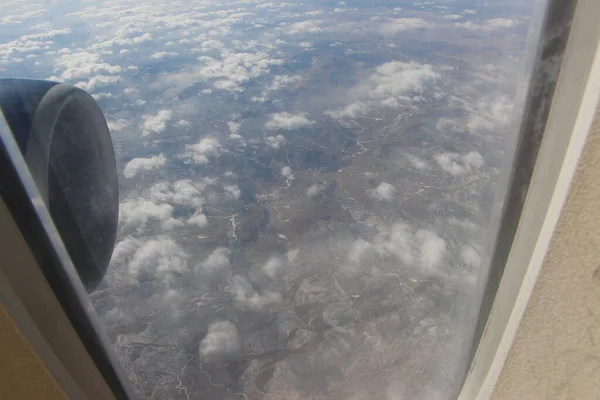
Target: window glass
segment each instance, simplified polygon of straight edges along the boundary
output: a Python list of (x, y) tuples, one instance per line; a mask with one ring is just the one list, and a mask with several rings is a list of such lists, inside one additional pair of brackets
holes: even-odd
[(91, 93), (105, 114), (117, 157), (120, 199), (117, 241), (107, 273), (90, 297), (123, 366), (137, 391), (148, 399), (448, 399), (457, 388), (457, 373), (465, 368), (464, 342), (475, 327), (466, 324), (480, 267), (499, 172), (515, 132), (510, 123), (521, 111), (513, 105), (519, 77), (522, 73), (527, 33), (538, 10), (532, 0), (493, 2), (469, 0), (405, 1), (125, 1), (7, 1), (0, 4), (0, 76), (45, 79), (72, 84)]

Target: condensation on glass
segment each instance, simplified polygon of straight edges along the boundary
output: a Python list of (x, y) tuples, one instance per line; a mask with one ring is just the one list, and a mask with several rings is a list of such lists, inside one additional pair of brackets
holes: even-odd
[[(90, 300), (133, 385), (144, 398), (155, 399), (446, 399), (457, 390), (457, 376), (465, 367), (464, 340), (476, 328), (467, 323), (484, 252), (496, 186), (502, 165), (508, 166), (521, 108), (513, 99), (527, 88), (518, 79), (524, 70), (528, 31), (533, 38), (543, 7), (529, 0), (492, 3), (469, 1), (346, 1), (335, 2), (187, 1), (141, 3), (136, 1), (47, 2), (9, 1), (0, 5), (0, 76), (33, 78), (67, 83), (89, 92), (103, 110), (116, 152), (120, 197), (117, 239), (103, 282), (91, 288)], [(94, 162), (73, 150), (81, 166)]]

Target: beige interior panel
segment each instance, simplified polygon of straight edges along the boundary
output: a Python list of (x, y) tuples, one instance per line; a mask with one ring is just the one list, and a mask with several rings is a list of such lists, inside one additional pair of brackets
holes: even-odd
[(26, 340), (22, 335), (2, 305), (0, 306), (0, 399), (27, 400), (37, 399), (60, 400), (68, 399), (67, 397)]
[(596, 112), (595, 120), (584, 148), (563, 209), (529, 302), (496, 386), (492, 398), (496, 400), (517, 399), (600, 399), (600, 107)]

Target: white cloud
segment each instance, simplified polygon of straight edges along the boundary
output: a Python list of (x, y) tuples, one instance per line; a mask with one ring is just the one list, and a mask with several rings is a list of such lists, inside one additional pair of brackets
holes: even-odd
[(119, 76), (98, 75), (91, 78), (87, 81), (76, 82), (75, 86), (79, 87), (84, 90), (91, 91), (99, 87), (103, 87), (112, 85), (120, 81), (123, 79)]
[(298, 44), (300, 47), (307, 48), (311, 48), (313, 46), (312, 43), (308, 42), (301, 42)]
[(442, 18), (446, 19), (453, 20), (458, 20), (464, 18), (460, 15), (456, 14), (452, 14), (450, 15), (446, 15)]
[(473, 105), (468, 103), (467, 107), (470, 112), (466, 126), (470, 132), (474, 134), (501, 133), (500, 129), (505, 129), (511, 118), (514, 104), (508, 96), (501, 95), (497, 97), (490, 96), (477, 99)]
[(207, 272), (212, 273), (222, 269), (226, 267), (230, 264), (229, 259), (231, 252), (226, 248), (221, 247), (216, 249), (202, 262), (201, 267)]
[(407, 155), (408, 159), (412, 166), (419, 170), (424, 171), (431, 169), (429, 165), (426, 161), (419, 158), (415, 156), (409, 155)]
[(406, 31), (411, 30), (426, 28), (432, 26), (428, 22), (421, 18), (401, 18), (397, 19), (389, 18), (385, 23), (380, 26), (380, 32), (385, 35), (391, 35)]
[(51, 39), (60, 36), (69, 34), (73, 31), (69, 28), (62, 29), (56, 29), (38, 33), (30, 34), (22, 36), (20, 39), (24, 41), (31, 40), (38, 40)]
[(269, 121), (264, 126), (269, 130), (276, 130), (280, 129), (289, 130), (293, 130), (301, 128), (306, 126), (310, 126), (314, 124), (314, 121), (309, 120), (305, 114), (291, 114), (287, 112), (282, 112), (278, 113), (272, 114), (271, 113)]
[(112, 120), (108, 119), (107, 122), (108, 127), (111, 133), (122, 131), (125, 128), (130, 125), (130, 122), (126, 120), (121, 118), (122, 119)]
[(271, 57), (267, 53), (259, 51), (255, 53), (236, 53), (224, 54), (221, 60), (212, 59), (206, 60), (207, 64), (198, 68), (188, 73), (179, 74), (177, 73), (171, 74), (166, 78), (168, 82), (175, 80), (187, 85), (191, 82), (200, 80), (217, 79), (213, 86), (219, 90), (240, 91), (244, 90), (242, 84), (269, 72), (270, 65), (281, 65), (284, 60)]
[(502, 18), (493, 18), (495, 19), (490, 19), (486, 21), (485, 25), (487, 28), (492, 30), (504, 28), (508, 28), (521, 24), (522, 22), (518, 20)]
[(237, 122), (231, 121), (230, 121), (227, 123), (230, 134), (238, 134), (240, 130), (241, 126), (241, 124)]
[(135, 158), (127, 163), (124, 169), (124, 176), (127, 178), (131, 178), (139, 174), (139, 173), (146, 172), (158, 169), (166, 164), (166, 157), (162, 153), (157, 156), (146, 158)]
[(510, 28), (521, 24), (522, 21), (512, 19), (500, 18), (486, 20), (483, 24), (478, 24), (471, 21), (467, 21), (462, 23), (455, 23), (456, 27), (467, 29), (475, 31), (492, 31), (501, 29)]
[(176, 128), (177, 127), (184, 128), (190, 128), (192, 127), (192, 123), (189, 122), (189, 121), (182, 119), (175, 123)]
[(195, 225), (199, 227), (203, 227), (207, 225), (209, 223), (205, 214), (201, 212), (197, 212), (191, 216), (187, 219), (187, 223), (190, 224)]
[(460, 155), (456, 153), (441, 153), (434, 155), (434, 159), (443, 170), (451, 175), (458, 176), (464, 175), (473, 171), (473, 169), (477, 169), (482, 167), (484, 163), (483, 157), (477, 151), (472, 151), (464, 155)]
[(154, 114), (147, 114), (142, 116), (142, 135), (145, 136), (149, 135), (151, 133), (158, 133), (163, 132), (166, 128), (167, 123), (171, 120), (173, 116), (173, 112), (170, 110), (163, 109)]
[(286, 141), (284, 137), (280, 134), (276, 136), (267, 136), (265, 139), (267, 146), (274, 149), (278, 149), (286, 143)]
[(161, 52), (156, 52), (151, 55), (151, 58), (162, 60), (167, 57), (171, 57), (178, 56), (178, 53), (174, 52), (159, 51)]
[(379, 253), (390, 255), (395, 257), (407, 265), (420, 268), (428, 272), (434, 272), (439, 268), (447, 253), (446, 241), (434, 232), (426, 229), (417, 229), (415, 230), (405, 223), (397, 223), (392, 225), (388, 232), (381, 234), (377, 239), (374, 245)]
[(286, 252), (286, 256), (289, 262), (294, 262), (297, 258), (299, 253), (299, 249), (295, 248), (297, 249), (293, 249)]
[(306, 193), (309, 197), (313, 197), (320, 193), (325, 187), (324, 185), (319, 183), (315, 183), (308, 188)]
[(357, 101), (337, 110), (328, 110), (324, 113), (334, 119), (353, 119), (359, 116), (366, 114), (369, 110), (370, 107), (365, 103), (361, 101)]
[(286, 33), (294, 35), (301, 33), (319, 33), (323, 31), (321, 25), (325, 22), (322, 20), (306, 20), (308, 21), (296, 22), (291, 24), (285, 27)]
[(381, 182), (377, 187), (370, 192), (372, 196), (378, 199), (389, 201), (393, 200), (395, 195), (397, 191), (394, 186), (386, 182)]
[(282, 302), (281, 295), (278, 293), (270, 291), (262, 291), (262, 293), (258, 293), (253, 289), (251, 284), (243, 277), (239, 275), (235, 275), (231, 279), (230, 293), (234, 294), (234, 303), (237, 308), (248, 309), (254, 311), (260, 311), (266, 307)]
[(297, 84), (303, 80), (303, 78), (297, 75), (274, 75), (271, 84), (265, 89), (269, 91), (274, 91), (279, 90), (290, 85)]
[(348, 258), (352, 263), (359, 264), (363, 256), (370, 250), (374, 248), (372, 244), (362, 239), (357, 239), (352, 245), (347, 255)]
[(479, 254), (472, 246), (468, 245), (462, 246), (460, 251), (462, 260), (469, 266), (473, 268), (478, 268), (481, 263), (481, 259)]
[(224, 185), (223, 188), (225, 195), (228, 199), (232, 199), (234, 200), (239, 199), (240, 195), (241, 195), (241, 191), (237, 185)]
[(156, 202), (164, 202), (196, 208), (202, 207), (204, 202), (202, 195), (204, 188), (211, 182), (201, 181), (194, 181), (187, 179), (171, 182), (159, 182), (152, 185), (149, 189), (143, 193), (146, 198)]
[(149, 222), (155, 222), (160, 224), (161, 228), (165, 230), (172, 229), (183, 224), (183, 223), (173, 217), (174, 208), (171, 205), (163, 203), (156, 203), (150, 200), (144, 199), (129, 199), (124, 201), (120, 205), (119, 222), (122, 229), (130, 229), (135, 228), (142, 229), (146, 227)]
[(173, 240), (167, 237), (157, 237), (159, 238), (149, 240), (145, 242), (137, 249), (130, 262), (128, 268), (130, 275), (134, 277), (140, 277), (141, 274), (146, 273), (153, 275), (156, 274), (166, 274), (174, 272), (184, 272), (188, 269), (187, 256), (181, 247)]
[(271, 278), (274, 278), (277, 274), (277, 273), (282, 267), (282, 261), (277, 258), (271, 258), (261, 267), (261, 271)]
[(339, 109), (327, 110), (325, 113), (335, 119), (341, 120), (346, 119), (352, 119), (365, 114), (372, 108), (383, 105), (398, 108), (402, 106), (410, 107), (414, 104), (426, 100), (423, 96), (427, 95), (427, 89), (440, 79), (441, 75), (431, 65), (412, 62), (407, 63), (399, 61), (392, 61), (378, 66), (369, 77), (352, 88), (348, 94), (349, 104)]
[(203, 362), (220, 362), (226, 360), (235, 355), (240, 351), (241, 341), (238, 331), (235, 325), (228, 321), (217, 321), (210, 324), (206, 335), (199, 344), (199, 354)]
[(477, 11), (473, 9), (467, 9), (463, 10), (463, 12), (464, 14), (468, 14), (472, 15), (477, 14)]
[(213, 86), (217, 89), (222, 90), (236, 92), (240, 92), (244, 91), (244, 88), (238, 83), (231, 80), (219, 80), (215, 82), (214, 82)]
[(71, 81), (78, 79), (103, 76), (102, 74), (118, 74), (123, 70), (120, 66), (110, 64), (104, 61), (99, 54), (85, 51), (78, 51), (62, 54), (53, 60), (56, 66), (55, 73), (60, 73), (58, 79), (62, 81)]
[(198, 143), (191, 145), (186, 145), (183, 157), (184, 158), (189, 160), (196, 164), (208, 164), (211, 158), (218, 158), (223, 150), (222, 146), (217, 138), (210, 136), (201, 139)]
[(423, 229), (419, 229), (416, 233), (415, 237), (419, 244), (419, 254), (420, 252), (419, 260), (420, 266), (429, 269), (433, 269), (437, 267), (445, 256), (447, 251), (446, 242), (435, 233), (431, 231)]
[(286, 166), (281, 169), (281, 175), (284, 177), (288, 177), (292, 175), (292, 171), (290, 166)]

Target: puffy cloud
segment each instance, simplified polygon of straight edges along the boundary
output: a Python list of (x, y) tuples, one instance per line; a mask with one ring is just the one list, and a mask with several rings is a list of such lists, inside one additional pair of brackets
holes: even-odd
[(229, 80), (220, 80), (215, 82), (214, 82), (213, 86), (217, 89), (222, 90), (236, 92), (240, 92), (244, 91), (244, 89), (239, 83)]
[(166, 158), (162, 153), (157, 156), (146, 158), (135, 158), (127, 163), (124, 169), (124, 176), (127, 178), (131, 178), (139, 174), (139, 173), (151, 171), (160, 168), (166, 164)]
[(77, 82), (75, 85), (76, 86), (87, 91), (91, 91), (99, 87), (103, 87), (113, 85), (120, 81), (122, 78), (119, 76), (98, 75), (93, 77), (86, 81)]
[(306, 126), (310, 126), (314, 124), (314, 121), (309, 120), (306, 116), (306, 114), (291, 114), (287, 112), (281, 112), (279, 113), (271, 114), (269, 120), (264, 126), (269, 130), (276, 130), (280, 129), (289, 130), (293, 130), (301, 128)]
[(142, 229), (146, 227), (149, 222), (154, 221), (160, 224), (162, 229), (170, 229), (182, 225), (182, 222), (172, 217), (174, 209), (171, 205), (162, 203), (156, 203), (150, 200), (144, 199), (129, 199), (124, 201), (120, 205), (119, 221), (122, 229), (128, 229), (135, 228)]
[(423, 229), (418, 229), (415, 235), (415, 239), (419, 242), (419, 260), (420, 266), (429, 269), (433, 269), (437, 267), (443, 259), (447, 251), (446, 242), (435, 233), (431, 231)]
[(419, 158), (415, 156), (409, 155), (407, 155), (409, 161), (413, 167), (419, 170), (424, 171), (431, 169), (429, 165), (426, 161)]
[(297, 75), (274, 75), (271, 84), (265, 89), (269, 91), (274, 91), (279, 90), (290, 85), (297, 84), (303, 80), (303, 78)]
[(185, 128), (190, 128), (192, 127), (192, 123), (186, 120), (182, 119), (178, 121), (175, 124), (176, 127)]
[(380, 32), (385, 35), (391, 35), (410, 30), (426, 28), (432, 26), (428, 22), (421, 18), (402, 18), (396, 19), (390, 18), (385, 23), (380, 26)]
[(69, 28), (62, 29), (56, 29), (43, 32), (25, 35), (20, 37), (20, 39), (25, 41), (30, 40), (45, 40), (55, 38), (55, 37), (69, 34), (73, 31)]
[(466, 125), (469, 131), (474, 134), (498, 133), (498, 129), (505, 129), (512, 115), (514, 104), (508, 96), (501, 95), (496, 97), (485, 97), (477, 99), (473, 105), (468, 103), (467, 107), (470, 112)]
[(372, 244), (362, 239), (358, 239), (352, 244), (348, 252), (347, 256), (350, 261), (356, 264), (360, 263), (363, 256), (370, 250), (374, 248)]
[(218, 139), (214, 137), (210, 136), (201, 139), (198, 143), (185, 146), (185, 151), (183, 155), (183, 158), (187, 159), (196, 164), (208, 164), (210, 158), (218, 158), (224, 149), (222, 147)]
[(204, 202), (202, 194), (207, 184), (212, 182), (200, 181), (194, 181), (187, 179), (171, 182), (160, 182), (153, 185), (144, 193), (145, 197), (156, 202), (167, 202), (175, 204), (198, 208), (202, 207)]
[(222, 269), (226, 267), (230, 264), (229, 259), (231, 252), (226, 248), (221, 247), (216, 249), (203, 261), (201, 265), (202, 269), (210, 273), (215, 272)]
[(494, 30), (495, 29), (505, 28), (508, 28), (521, 24), (522, 22), (518, 20), (502, 18), (496, 18), (492, 19), (488, 19), (485, 24), (486, 28)]
[(348, 105), (338, 109), (328, 110), (325, 113), (335, 119), (351, 119), (365, 114), (374, 107), (382, 106), (398, 108), (403, 105), (410, 107), (413, 103), (425, 100), (426, 89), (440, 79), (441, 75), (431, 65), (412, 62), (407, 63), (399, 61), (392, 61), (378, 66), (369, 77), (351, 89), (348, 95), (351, 101)]
[(231, 285), (229, 291), (234, 295), (234, 303), (237, 308), (248, 309), (254, 311), (260, 311), (267, 307), (281, 302), (281, 295), (278, 293), (270, 291), (262, 291), (261, 293), (257, 293), (249, 282), (243, 277), (239, 275), (236, 275), (231, 278)]
[(286, 252), (286, 256), (289, 262), (292, 262), (296, 261), (297, 258), (299, 253), (299, 249), (295, 248), (297, 249), (293, 249)]
[(130, 125), (130, 122), (125, 119), (119, 118), (121, 119), (113, 120), (108, 119), (107, 122), (108, 127), (111, 133), (122, 131), (125, 128)]
[(228, 122), (228, 127), (230, 134), (238, 134), (240, 130), (241, 126), (241, 124), (237, 122), (231, 121)]
[(190, 224), (195, 225), (199, 227), (203, 227), (207, 225), (209, 223), (205, 214), (201, 212), (197, 212), (191, 216), (187, 219), (187, 223)]
[(100, 54), (86, 51), (77, 51), (75, 52), (63, 53), (54, 59), (55, 67), (55, 73), (60, 73), (57, 79), (61, 81), (69, 81), (91, 77), (93, 77), (86, 85), (98, 85), (98, 83), (107, 78), (96, 79), (94, 83), (90, 83), (93, 78), (99, 78), (103, 74), (119, 74), (123, 69), (117, 65), (113, 65), (106, 62), (101, 58)]
[(283, 145), (287, 142), (286, 141), (284, 137), (280, 134), (276, 136), (267, 136), (265, 139), (267, 146), (274, 149), (278, 149)]
[(392, 256), (398, 259), (408, 266), (417, 267), (428, 272), (434, 272), (440, 267), (447, 254), (447, 246), (445, 240), (436, 233), (426, 229), (414, 229), (404, 223), (395, 223), (389, 230), (378, 237), (374, 245), (379, 253)]
[(461, 257), (464, 263), (469, 266), (473, 268), (478, 268), (481, 263), (481, 259), (479, 254), (472, 246), (468, 245), (462, 246), (460, 251)]
[(223, 188), (226, 198), (234, 200), (239, 199), (240, 195), (241, 195), (241, 191), (237, 185), (224, 185)]
[(320, 26), (325, 22), (322, 20), (306, 20), (308, 21), (297, 22), (287, 25), (285, 29), (286, 33), (294, 35), (302, 33), (319, 33), (323, 31), (323, 28)]
[(292, 171), (290, 166), (286, 166), (281, 169), (281, 175), (284, 177), (288, 177), (292, 175)]
[(178, 56), (178, 53), (174, 52), (159, 51), (161, 52), (156, 52), (151, 55), (151, 58), (162, 60), (167, 57), (171, 57)]
[(244, 89), (242, 85), (250, 80), (261, 76), (269, 72), (269, 67), (273, 65), (282, 65), (285, 60), (272, 57), (268, 54), (261, 51), (254, 53), (237, 53), (223, 52), (221, 60), (214, 59), (210, 57), (204, 57), (205, 65), (189, 70), (185, 70), (179, 73), (171, 73), (164, 78), (164, 83), (170, 85), (177, 83), (187, 86), (195, 82), (212, 79), (216, 80), (213, 85), (216, 89), (232, 91), (243, 91)]
[(464, 155), (460, 155), (456, 153), (441, 153), (434, 155), (434, 159), (443, 170), (448, 173), (455, 176), (460, 176), (469, 173), (474, 169), (480, 168), (484, 163), (483, 157), (477, 151), (472, 151)]
[(467, 21), (462, 23), (455, 23), (456, 27), (467, 29), (475, 31), (492, 31), (501, 29), (510, 28), (521, 24), (522, 21), (512, 19), (500, 18), (495, 18), (487, 20), (482, 24), (478, 24), (471, 21)]
[(337, 110), (328, 110), (324, 113), (334, 119), (353, 119), (357, 117), (365, 114), (369, 111), (370, 107), (365, 103), (361, 101), (357, 101)]
[(173, 112), (170, 110), (163, 109), (154, 114), (147, 114), (142, 116), (142, 135), (145, 136), (149, 135), (151, 133), (158, 133), (163, 132), (166, 128), (167, 123), (171, 120), (173, 116)]
[(393, 200), (395, 195), (397, 191), (394, 186), (386, 182), (381, 182), (376, 188), (371, 190), (370, 193), (372, 196), (378, 199), (389, 201)]
[(309, 197), (313, 197), (320, 193), (325, 187), (323, 184), (319, 183), (315, 183), (308, 188), (306, 193)]
[(446, 15), (443, 17), (444, 19), (453, 20), (458, 20), (464, 18), (460, 15), (456, 14), (452, 14), (450, 15)]
[(298, 45), (303, 48), (311, 48), (313, 46), (312, 43), (308, 42), (300, 42)]
[(477, 14), (477, 11), (473, 9), (467, 9), (463, 10), (463, 12), (464, 14), (468, 14), (472, 15)]
[(277, 258), (271, 258), (261, 267), (261, 271), (271, 278), (274, 278), (277, 274), (277, 273), (282, 267), (282, 261)]
[(133, 256), (128, 266), (129, 272), (133, 277), (140, 277), (141, 274), (146, 273), (153, 275), (158, 274), (167, 274), (173, 272), (184, 272), (188, 269), (187, 256), (181, 247), (173, 240), (167, 237), (157, 237), (159, 238), (149, 240), (140, 245)]
[(206, 362), (218, 362), (226, 360), (234, 356), (240, 351), (241, 341), (238, 331), (235, 325), (228, 321), (218, 321), (210, 324), (206, 335), (199, 344), (199, 354), (202, 360)]

